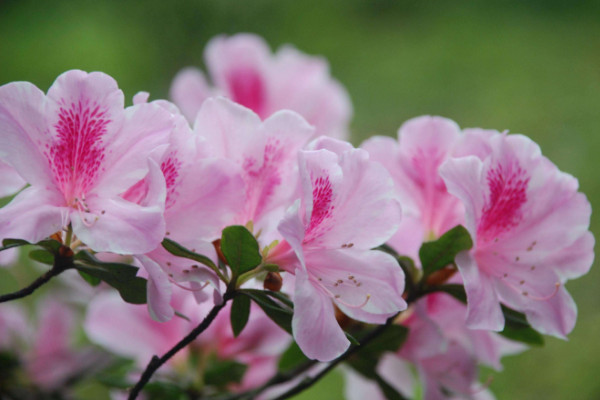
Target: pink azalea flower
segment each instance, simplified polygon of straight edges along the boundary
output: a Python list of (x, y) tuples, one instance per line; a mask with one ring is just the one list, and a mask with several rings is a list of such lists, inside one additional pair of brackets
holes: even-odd
[(127, 254), (149, 252), (160, 242), (164, 235), (163, 207), (164, 185), (161, 180), (155, 183), (157, 195), (152, 203), (140, 205), (124, 200), (120, 195), (153, 168), (147, 157), (166, 141), (173, 124), (170, 114), (157, 105), (145, 104), (124, 108), (123, 95), (112, 78), (100, 72), (87, 73), (73, 69), (59, 76), (46, 95), (32, 84), (25, 82), (11, 83), (0, 87), (0, 159), (12, 166), (31, 186), (20, 192), (10, 204), (0, 209), (0, 238), (19, 238), (34, 242), (41, 240), (71, 224), (77, 237), (94, 250)]
[(460, 201), (446, 191), (446, 187), (438, 172), (440, 165), (454, 154), (461, 137), (460, 129), (455, 122), (441, 117), (421, 116), (405, 122), (398, 131), (398, 141), (388, 137), (378, 136), (369, 139), (360, 146), (369, 152), (370, 158), (383, 164), (393, 177), (403, 209), (403, 216), (398, 232), (387, 242), (397, 251), (418, 260), (418, 251), (423, 242), (439, 237), (449, 229), (464, 222), (464, 210)]
[[(166, 236), (192, 250), (216, 260), (216, 252), (211, 242), (220, 237), (222, 229), (233, 221), (234, 216), (242, 208), (244, 199), (244, 183), (240, 174), (241, 170), (232, 161), (207, 157), (208, 147), (203, 138), (193, 133), (187, 122), (174, 105), (165, 101), (153, 102), (171, 113), (176, 125), (171, 134), (167, 150), (152, 155), (153, 159), (160, 168), (166, 183), (166, 198), (164, 216), (166, 224)], [(148, 306), (152, 317), (158, 321), (165, 321), (173, 318), (174, 310), (171, 304), (171, 285), (176, 285), (194, 292), (199, 303), (208, 297), (200, 291), (208, 282), (215, 288), (219, 289), (219, 280), (215, 273), (206, 267), (190, 260), (172, 255), (159, 245), (150, 252), (136, 257), (147, 273), (148, 283)], [(134, 185), (122, 196), (128, 200), (144, 205), (152, 197), (151, 188), (152, 174)], [(134, 103), (146, 103), (147, 93), (140, 93), (134, 97)]]
[(279, 225), (279, 231), (285, 240), (271, 251), (267, 259), (295, 276), (293, 331), (296, 341), (307, 356), (322, 361), (332, 360), (344, 352), (350, 344), (335, 318), (334, 304), (350, 317), (369, 323), (383, 323), (389, 317), (407, 306), (402, 297), (404, 286), (404, 276), (395, 259), (386, 253), (370, 250), (385, 242), (397, 229), (401, 211), (395, 195), (391, 178), (380, 164), (370, 161), (366, 152), (334, 139), (322, 138), (313, 144), (313, 150), (301, 151), (299, 155), (302, 196), (288, 211), (285, 218)]
[(208, 97), (215, 95), (223, 95), (242, 105), (251, 109), (264, 120), (278, 110), (287, 109), (296, 111), (316, 127), (319, 134), (343, 138), (348, 137), (348, 125), (352, 112), (352, 107), (347, 93), (339, 83), (330, 77), (329, 69), (326, 61), (321, 58), (308, 56), (289, 46), (282, 47), (274, 56), (262, 38), (249, 34), (239, 34), (231, 37), (219, 36), (211, 40), (207, 45), (204, 56), (215, 88), (210, 88), (201, 71), (194, 68), (186, 68), (175, 77), (171, 89), (171, 97), (190, 121), (193, 121), (203, 101)]
[(297, 152), (307, 144), (314, 134), (314, 130), (304, 119), (294, 112), (285, 110), (277, 112), (263, 121), (252, 111), (223, 98), (208, 99), (203, 105), (194, 124), (194, 133), (206, 139), (205, 148), (212, 156), (229, 160), (236, 164), (241, 171), (246, 193), (237, 197), (244, 203), (233, 222), (244, 225), (251, 220), (257, 231), (262, 231), (261, 237), (271, 240), (279, 237), (275, 225), (283, 216), (287, 206), (292, 203), (297, 193), (293, 190), (298, 179), (297, 166)]
[(591, 208), (585, 196), (577, 191), (578, 183), (575, 178), (558, 170), (542, 153), (536, 144), (524, 136), (493, 133), (489, 131), (473, 130), (467, 133), (465, 140), (469, 152), (477, 155), (448, 160), (439, 170), (450, 192), (463, 202), (466, 210), (466, 224), (474, 241), (473, 250), (458, 255), (456, 262), (464, 281), (468, 299), (467, 326), (478, 329), (502, 330), (505, 325), (499, 302), (525, 313), (530, 324), (540, 332), (564, 338), (573, 328), (576, 318), (576, 305), (563, 285), (566, 280), (586, 274), (592, 264), (594, 239), (588, 230)]

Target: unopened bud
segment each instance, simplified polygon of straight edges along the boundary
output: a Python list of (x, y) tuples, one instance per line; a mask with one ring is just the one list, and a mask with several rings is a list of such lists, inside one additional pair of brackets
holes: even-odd
[(222, 254), (221, 245), (221, 239), (217, 239), (212, 242), (212, 243), (215, 248), (216, 251), (219, 259), (222, 263), (227, 264), (227, 262), (223, 253)]
[(277, 272), (268, 272), (265, 278), (263, 286), (265, 290), (270, 290), (276, 292), (280, 291), (282, 286), (282, 279), (281, 275)]

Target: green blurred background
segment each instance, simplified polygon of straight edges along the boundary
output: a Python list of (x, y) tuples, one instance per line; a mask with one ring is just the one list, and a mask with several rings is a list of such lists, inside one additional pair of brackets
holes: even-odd
[[(463, 127), (477, 126), (527, 134), (540, 144), (545, 154), (562, 169), (578, 177), (594, 208), (600, 207), (600, 185), (598, 160), (600, 116), (600, 2), (587, 1), (529, 0), (473, 2), (458, 0), (452, 2), (375, 0), (231, 1), (48, 1), (0, 0), (0, 84), (18, 80), (32, 81), (45, 91), (62, 71), (73, 68), (104, 71), (116, 78), (129, 100), (138, 90), (150, 91), (153, 98), (166, 97), (172, 76), (184, 65), (202, 65), (203, 46), (213, 36), (221, 33), (254, 32), (264, 36), (273, 48), (288, 42), (309, 54), (321, 54), (329, 60), (333, 75), (347, 87), (354, 103), (353, 141), (356, 145), (372, 134), (394, 135), (401, 122), (418, 115), (435, 114), (452, 118)], [(589, 275), (567, 285), (579, 306), (579, 321), (568, 342), (548, 338), (546, 347), (504, 359), (505, 372), (493, 375), (492, 389), (498, 399), (600, 399), (600, 309), (599, 270), (594, 267)], [(334, 374), (297, 399), (341, 399), (342, 378)], [(592, 218), (592, 231), (596, 231), (600, 222), (597, 212)]]

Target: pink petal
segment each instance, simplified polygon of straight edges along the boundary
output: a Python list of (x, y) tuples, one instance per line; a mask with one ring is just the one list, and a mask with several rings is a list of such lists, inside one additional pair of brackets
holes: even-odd
[(160, 322), (164, 322), (170, 320), (174, 315), (174, 311), (170, 304), (172, 295), (171, 284), (167, 275), (158, 264), (148, 257), (138, 255), (136, 257), (142, 265), (145, 270), (148, 274), (147, 293), (147, 303), (149, 313), (153, 320)]
[(150, 167), (149, 180), (149, 193), (144, 203), (140, 205), (122, 199), (118, 197), (114, 198), (91, 197), (86, 200), (89, 212), (72, 212), (71, 217), (73, 230), (78, 237), (95, 251), (106, 251), (121, 254), (143, 254), (155, 249), (161, 242), (165, 234), (165, 222), (163, 217), (165, 193), (164, 179), (158, 166), (152, 161), (147, 160)]
[(198, 160), (182, 169), (179, 184), (173, 189), (177, 191), (177, 197), (174, 203), (165, 213), (167, 228), (173, 240), (180, 241), (192, 238), (202, 239), (211, 241), (220, 237), (221, 230), (227, 225), (232, 223), (234, 218), (244, 203), (244, 183), (237, 167), (227, 160), (213, 160)]
[(327, 61), (323, 58), (305, 55), (291, 46), (284, 46), (278, 50), (273, 63), (273, 71), (269, 78), (272, 96), (269, 107), (273, 111), (280, 109), (290, 109), (300, 114), (316, 127), (318, 134), (347, 140), (349, 135), (348, 125), (352, 114), (352, 105), (348, 93), (337, 81), (331, 78)]
[(328, 290), (337, 306), (345, 313), (351, 317), (369, 323), (384, 323), (389, 317), (406, 308), (406, 304), (402, 297), (404, 289), (404, 274), (395, 259), (388, 254), (378, 251), (322, 250), (305, 252), (307, 268), (310, 272), (312, 282), (319, 285)]
[(102, 196), (111, 196), (123, 193), (146, 175), (148, 171), (148, 158), (151, 153), (166, 149), (170, 132), (174, 127), (173, 115), (158, 104), (149, 103), (136, 105), (126, 109), (124, 119), (119, 133), (111, 142), (106, 144), (105, 170), (100, 177), (94, 191)]
[(0, 198), (2, 197), (9, 196), (14, 194), (24, 187), (26, 183), (23, 179), (14, 169), (4, 162), (0, 161)]
[[(150, 318), (145, 306), (124, 303), (117, 293), (111, 291), (99, 295), (89, 304), (84, 325), (87, 336), (94, 342), (101, 345), (114, 352), (123, 356), (135, 358), (139, 366), (145, 366), (152, 356), (156, 354), (163, 354), (181, 339), (193, 326), (182, 318), (173, 318), (170, 322), (158, 323)], [(179, 353), (177, 357), (184, 357), (186, 353), (185, 349)]]
[(390, 353), (384, 353), (377, 366), (377, 373), (389, 384), (407, 398), (413, 397), (415, 390), (415, 378), (412, 373), (410, 364), (394, 354)]
[(210, 154), (214, 157), (224, 157), (241, 162), (247, 150), (257, 140), (256, 133), (261, 123), (260, 119), (255, 113), (248, 109), (232, 102), (224, 98), (220, 97), (207, 99), (203, 104), (197, 116), (194, 126), (194, 133), (199, 136), (206, 138), (206, 144), (209, 148)]
[[(356, 149), (342, 154), (339, 159), (339, 167), (332, 153), (323, 150), (302, 152), (301, 169), (305, 196), (311, 194), (313, 207), (306, 207), (306, 215), (311, 217), (305, 240), (309, 247), (341, 248), (348, 246), (366, 250), (377, 246), (387, 241), (397, 230), (401, 217), (401, 209), (398, 202), (391, 177), (379, 163), (369, 161), (368, 155), (364, 150)], [(311, 190), (307, 191), (309, 181)], [(303, 161), (306, 166), (302, 166)]]
[(336, 321), (334, 309), (330, 298), (321, 291), (314, 287), (305, 273), (298, 269), (296, 273), (296, 284), (294, 296), (294, 312), (292, 324), (294, 338), (303, 352), (308, 358), (323, 361), (330, 361), (338, 357), (349, 347), (350, 343)]
[(46, 108), (46, 99), (44, 93), (28, 82), (15, 82), (0, 87), (0, 140), (3, 145), (0, 149), (0, 159), (6, 162), (14, 168), (22, 178), (32, 185), (46, 185), (53, 180), (48, 161), (44, 154), (46, 144), (48, 140), (47, 128), (45, 116)]
[(594, 260), (594, 248), (595, 242), (594, 235), (588, 231), (577, 240), (573, 244), (548, 258), (544, 260), (543, 264), (553, 269), (558, 275), (563, 282), (569, 279), (577, 278), (589, 272)]
[(530, 324), (539, 332), (563, 338), (574, 328), (577, 310), (573, 300), (564, 287), (560, 284), (558, 276), (549, 268), (542, 265), (536, 266), (534, 270), (521, 266), (502, 263), (506, 266), (498, 270), (498, 274), (503, 274), (494, 284), (501, 301), (512, 308), (525, 313)]
[[(293, 251), (300, 262), (301, 268), (305, 268), (304, 254), (302, 246), (302, 243), (304, 239), (304, 225), (299, 214), (300, 200), (297, 200), (287, 211), (284, 217), (277, 227), (279, 231)], [(281, 248), (283, 245), (282, 243), (269, 254), (270, 261), (293, 273), (297, 265), (288, 265), (290, 260), (284, 259), (280, 256), (288, 256), (287, 246), (285, 249)]]
[(469, 328), (474, 329), (484, 329), (496, 331), (501, 331), (504, 326), (504, 319), (492, 280), (479, 270), (479, 268), (474, 258), (466, 251), (458, 254), (455, 260), (464, 282), (465, 289), (467, 294), (468, 306), (466, 323)]
[(181, 110), (188, 121), (193, 122), (203, 102), (213, 94), (207, 83), (203, 73), (199, 70), (192, 67), (188, 67), (179, 71), (173, 80), (170, 90), (170, 96), (173, 101)]
[(61, 230), (64, 225), (68, 224), (70, 209), (59, 206), (65, 201), (60, 194), (55, 191), (40, 189), (33, 187), (29, 187), (21, 192), (7, 205), (0, 209), (0, 239), (7, 238), (17, 238), (26, 240), (30, 242), (37, 242)]
[(459, 198), (465, 204), (466, 220), (466, 227), (469, 231), (473, 240), (476, 241), (477, 225), (485, 201), (482, 187), (484, 187), (483, 170), (483, 162), (474, 156), (460, 158), (447, 160), (439, 169), (440, 176), (444, 179), (448, 192)]
[(366, 399), (373, 400), (385, 400), (386, 398), (376, 382), (367, 378), (350, 368), (344, 368), (343, 373), (345, 379), (344, 396), (345, 400), (362, 400)]

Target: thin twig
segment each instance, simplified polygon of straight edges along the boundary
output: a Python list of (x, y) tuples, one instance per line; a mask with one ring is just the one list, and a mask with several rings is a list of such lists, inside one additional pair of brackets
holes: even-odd
[(73, 252), (69, 247), (61, 246), (58, 252), (55, 256), (54, 263), (51, 269), (39, 277), (26, 287), (15, 292), (2, 295), (0, 295), (0, 303), (22, 298), (31, 294), (40, 287), (45, 284), (53, 278), (68, 269), (73, 268), (73, 259), (72, 261)]
[(148, 383), (155, 372), (164, 364), (174, 356), (179, 351), (195, 340), (200, 334), (206, 330), (226, 303), (234, 297), (235, 293), (232, 289), (228, 288), (223, 297), (223, 301), (221, 304), (215, 305), (201, 323), (194, 329), (191, 332), (160, 358), (155, 355), (148, 364), (136, 385), (131, 390), (128, 397), (128, 400), (135, 400), (143, 388)]

